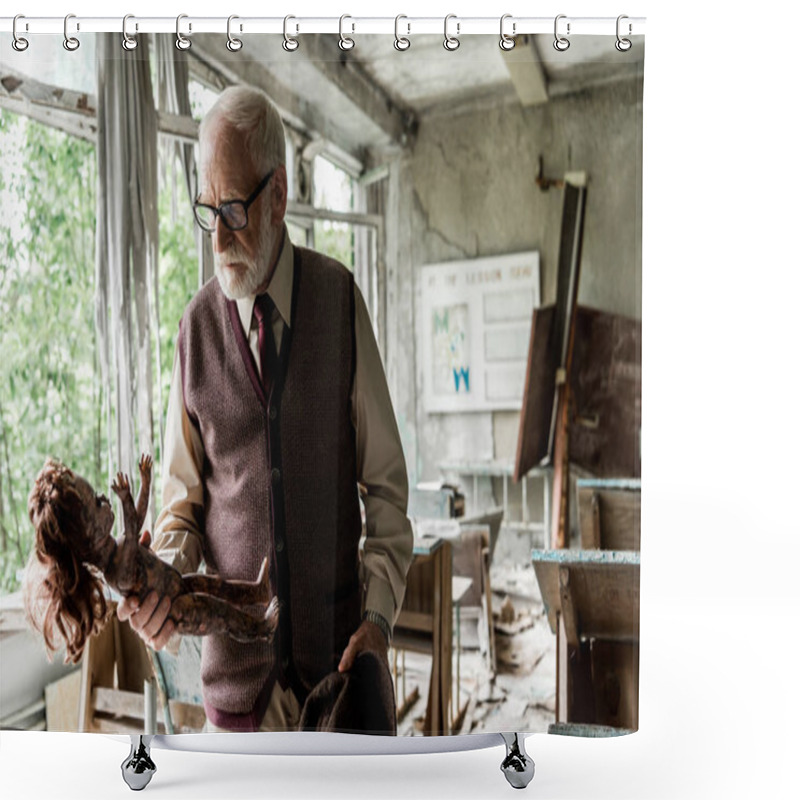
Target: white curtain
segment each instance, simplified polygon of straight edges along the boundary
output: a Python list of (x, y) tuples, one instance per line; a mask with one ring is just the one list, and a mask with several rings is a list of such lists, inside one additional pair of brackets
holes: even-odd
[[(174, 44), (174, 35), (160, 35), (155, 38), (158, 69), (158, 87), (159, 109), (163, 112), (188, 118), (192, 117), (188, 86), (189, 80), (188, 51), (178, 51)], [(190, 203), (194, 201), (197, 188), (197, 174), (193, 143), (185, 142), (174, 142), (174, 148), (183, 166), (186, 188)], [(194, 231), (199, 263), (198, 287), (202, 285), (206, 277), (213, 275), (213, 257), (210, 238), (198, 226), (194, 226)]]
[(137, 479), (136, 465), (139, 452), (153, 452), (153, 386), (151, 340), (153, 312), (150, 299), (156, 297), (158, 244), (157, 120), (152, 91), (147, 36), (138, 36), (138, 47), (132, 52), (123, 51), (117, 34), (102, 34), (98, 39), (98, 124), (97, 147), (98, 169), (96, 269), (96, 313), (101, 369), (109, 405), (106, 410), (109, 438), (109, 475), (120, 469)]

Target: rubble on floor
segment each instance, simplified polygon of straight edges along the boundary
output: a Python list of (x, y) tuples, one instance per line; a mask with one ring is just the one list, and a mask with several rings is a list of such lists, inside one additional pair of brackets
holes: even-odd
[[(454, 652), (452, 700), (453, 717), (457, 719), (460, 711), (462, 719), (458, 733), (498, 732), (505, 731), (545, 732), (555, 720), (556, 654), (555, 637), (550, 630), (532, 567), (503, 563), (492, 567), (491, 576), (496, 664), (496, 674), (490, 675), (486, 655), (480, 652), (476, 625), (473, 620), (462, 622), (460, 669), (460, 683), (456, 683), (456, 660)], [(405, 655), (405, 691), (407, 698), (415, 687), (420, 694), (398, 725), (398, 735), (421, 735), (426, 707), (431, 660), (429, 656), (408, 651)], [(403, 657), (398, 655), (398, 706), (403, 703)]]

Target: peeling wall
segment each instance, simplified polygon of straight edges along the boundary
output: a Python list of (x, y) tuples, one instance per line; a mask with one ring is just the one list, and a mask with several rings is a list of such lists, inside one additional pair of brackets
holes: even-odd
[[(422, 402), (422, 366), (417, 357), (419, 323), (414, 314), (419, 300), (418, 271), (422, 264), (532, 250), (540, 251), (542, 303), (554, 303), (563, 192), (555, 187), (543, 192), (535, 184), (539, 155), (543, 156), (545, 176), (556, 178), (569, 171), (584, 170), (589, 176), (579, 303), (628, 316), (641, 318), (641, 232), (642, 80), (630, 80), (560, 98), (529, 108), (508, 104), (424, 117), (412, 150), (391, 163), (387, 205), (387, 326), (386, 359), (389, 381), (406, 450), (411, 484), (440, 477), (438, 464), (445, 459), (514, 459), (520, 415), (516, 412), (426, 415)], [(503, 500), (501, 487), (482, 480), (479, 507)], [(530, 484), (529, 495), (534, 518), (541, 493)]]

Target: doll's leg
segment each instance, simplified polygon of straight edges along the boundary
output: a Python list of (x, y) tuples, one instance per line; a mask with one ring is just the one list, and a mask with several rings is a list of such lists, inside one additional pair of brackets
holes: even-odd
[(199, 574), (188, 574), (183, 576), (183, 581), (187, 591), (193, 593), (209, 594), (236, 605), (244, 605), (263, 604), (269, 602), (271, 594), (268, 571), (268, 559), (265, 557), (256, 581), (222, 580), (219, 576)]
[(170, 616), (176, 624), (176, 632), (182, 635), (202, 636), (212, 634), (226, 634), (239, 641), (244, 642), (262, 640), (271, 641), (278, 623), (278, 605), (277, 598), (273, 599), (261, 617), (251, 615), (223, 600), (208, 595), (184, 594), (177, 598), (171, 605)]

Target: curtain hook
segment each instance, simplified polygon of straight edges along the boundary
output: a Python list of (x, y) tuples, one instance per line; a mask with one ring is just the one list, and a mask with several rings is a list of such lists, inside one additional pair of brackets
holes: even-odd
[[(20, 37), (17, 33), (17, 22), (21, 19), (25, 19), (24, 15), (19, 14), (14, 16), (12, 30), (13, 36), (12, 47), (18, 52), (23, 52), (28, 48), (29, 42), (26, 38)], [(27, 23), (26, 24), (26, 31), (28, 30)]]
[[(68, 29), (68, 24), (70, 19), (74, 19), (76, 15), (70, 13), (65, 16), (64, 23), (64, 38), (63, 47), (68, 51), (72, 52), (78, 49), (80, 42), (76, 37), (69, 36)], [(76, 30), (79, 30), (79, 22), (76, 25)]]
[[(189, 18), (187, 14), (178, 14), (176, 21), (176, 40), (175, 45), (178, 50), (183, 51), (188, 50), (191, 46), (191, 40), (181, 33), (180, 28), (181, 19)], [(189, 23), (189, 30), (191, 33), (191, 23)]]
[(450, 19), (456, 19), (457, 15), (453, 14), (449, 14), (445, 17), (444, 26), (444, 38), (443, 45), (445, 49), (451, 52), (457, 50), (460, 45), (460, 41), (457, 37), (460, 32), (460, 22), (456, 22), (456, 37), (451, 37), (448, 33), (448, 24)]
[[(236, 15), (232, 15), (228, 17), (227, 26), (227, 38), (226, 47), (231, 52), (238, 52), (243, 46), (241, 39), (236, 38), (232, 35), (231, 28), (232, 21), (240, 18)], [(241, 25), (240, 30), (241, 32)]]
[[(554, 34), (555, 38), (553, 44), (554, 47), (557, 51), (562, 52), (566, 51), (570, 45), (570, 41), (565, 37), (559, 35), (558, 30), (558, 23), (560, 19), (565, 19), (568, 17), (564, 14), (560, 14), (555, 17), (554, 30)], [(567, 35), (570, 35), (570, 23), (567, 21)]]
[[(630, 39), (622, 38), (620, 34), (620, 24), (623, 19), (629, 19), (628, 15), (621, 15), (617, 18), (616, 27), (616, 38), (615, 47), (620, 52), (626, 52), (631, 49), (632, 43)], [(632, 26), (629, 22), (628, 27), (628, 35), (631, 35), (632, 31)]]
[[(398, 15), (395, 19), (395, 36), (394, 47), (399, 51), (406, 51), (411, 45), (410, 39), (404, 37), (400, 37), (399, 32), (399, 21), (402, 19), (408, 19), (406, 15)], [(410, 23), (407, 23), (407, 34), (410, 34)]]
[[(344, 36), (343, 27), (344, 20), (353, 18), (350, 15), (346, 14), (340, 17), (339, 24), (339, 48), (344, 51), (350, 50), (355, 46), (355, 42), (353, 38)], [(352, 32), (355, 33), (355, 24), (352, 22)]]
[(514, 38), (511, 38), (516, 35), (516, 23), (512, 21), (512, 35), (508, 36), (504, 31), (504, 24), (506, 19), (512, 19), (512, 14), (505, 14), (501, 17), (500, 24), (500, 40), (499, 45), (502, 50), (509, 51), (513, 49), (516, 43)]
[[(294, 52), (299, 46), (299, 40), (288, 35), (288, 24), (289, 20), (296, 20), (296, 17), (288, 14), (284, 19), (283, 33), (284, 39), (282, 46), (288, 52)], [(299, 33), (299, 25), (296, 25), (296, 33)]]
[[(135, 37), (128, 34), (127, 29), (127, 21), (134, 18), (133, 14), (128, 14), (123, 17), (122, 32), (122, 47), (127, 51), (133, 51), (137, 46), (137, 41)], [(138, 23), (135, 23), (135, 30), (138, 31)]]

